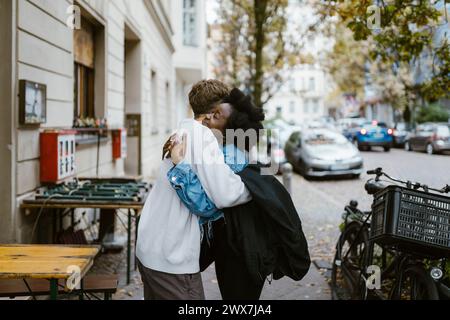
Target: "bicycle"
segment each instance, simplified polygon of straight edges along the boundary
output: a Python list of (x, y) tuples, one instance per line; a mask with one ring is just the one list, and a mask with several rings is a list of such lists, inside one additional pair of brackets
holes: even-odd
[[(434, 189), (422, 184), (392, 178), (380, 168), (366, 172), (370, 175), (376, 175), (375, 179), (369, 179), (365, 185), (366, 193), (375, 196), (371, 211), (364, 212), (359, 209), (357, 201), (352, 201), (344, 209), (342, 231), (336, 246), (336, 252), (333, 264), (331, 282), (333, 299), (341, 298), (360, 299), (389, 299), (394, 300), (408, 298), (413, 300), (426, 299), (430, 300), (441, 299), (450, 299), (450, 290), (444, 279), (447, 260), (450, 256), (450, 198), (435, 194), (436, 193), (450, 193), (450, 186), (448, 185), (441, 189)], [(369, 266), (379, 267), (379, 288), (372, 288), (370, 284), (373, 274), (367, 271)], [(382, 184), (382, 176), (390, 180), (390, 185)], [(407, 187), (402, 187), (398, 183)]]

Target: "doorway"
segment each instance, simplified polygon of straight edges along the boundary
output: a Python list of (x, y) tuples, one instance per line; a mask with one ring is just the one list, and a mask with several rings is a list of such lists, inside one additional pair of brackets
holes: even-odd
[(141, 107), (142, 99), (142, 55), (141, 42), (139, 36), (129, 24), (125, 24), (125, 113), (125, 120), (127, 131), (127, 145), (128, 155), (125, 161), (125, 174), (133, 176), (142, 176), (142, 142), (141, 117), (142, 111)]

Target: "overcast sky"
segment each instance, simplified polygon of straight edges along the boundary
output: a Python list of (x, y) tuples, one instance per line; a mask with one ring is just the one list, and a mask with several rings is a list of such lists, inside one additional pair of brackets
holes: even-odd
[(207, 22), (210, 24), (214, 22), (217, 16), (216, 11), (218, 4), (217, 0), (206, 0), (206, 8)]

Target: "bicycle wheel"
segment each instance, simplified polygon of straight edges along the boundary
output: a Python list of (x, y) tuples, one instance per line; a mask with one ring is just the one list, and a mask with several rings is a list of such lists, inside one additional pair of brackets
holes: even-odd
[(363, 297), (362, 284), (362, 275), (365, 269), (367, 250), (369, 246), (368, 233), (368, 228), (360, 223), (356, 222), (352, 222), (345, 229), (341, 235), (337, 245), (335, 257), (333, 262), (331, 279), (332, 299), (360, 299)]
[(435, 283), (429, 274), (422, 266), (416, 265), (409, 265), (400, 274), (401, 279), (398, 280), (391, 290), (390, 297), (391, 300), (439, 300), (439, 294)]

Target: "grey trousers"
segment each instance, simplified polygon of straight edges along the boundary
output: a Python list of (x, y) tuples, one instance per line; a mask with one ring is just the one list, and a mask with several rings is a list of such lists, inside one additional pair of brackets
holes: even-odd
[(144, 300), (205, 300), (204, 291), (200, 272), (195, 274), (171, 274), (157, 271), (147, 268), (138, 260), (138, 266), (144, 286)]

